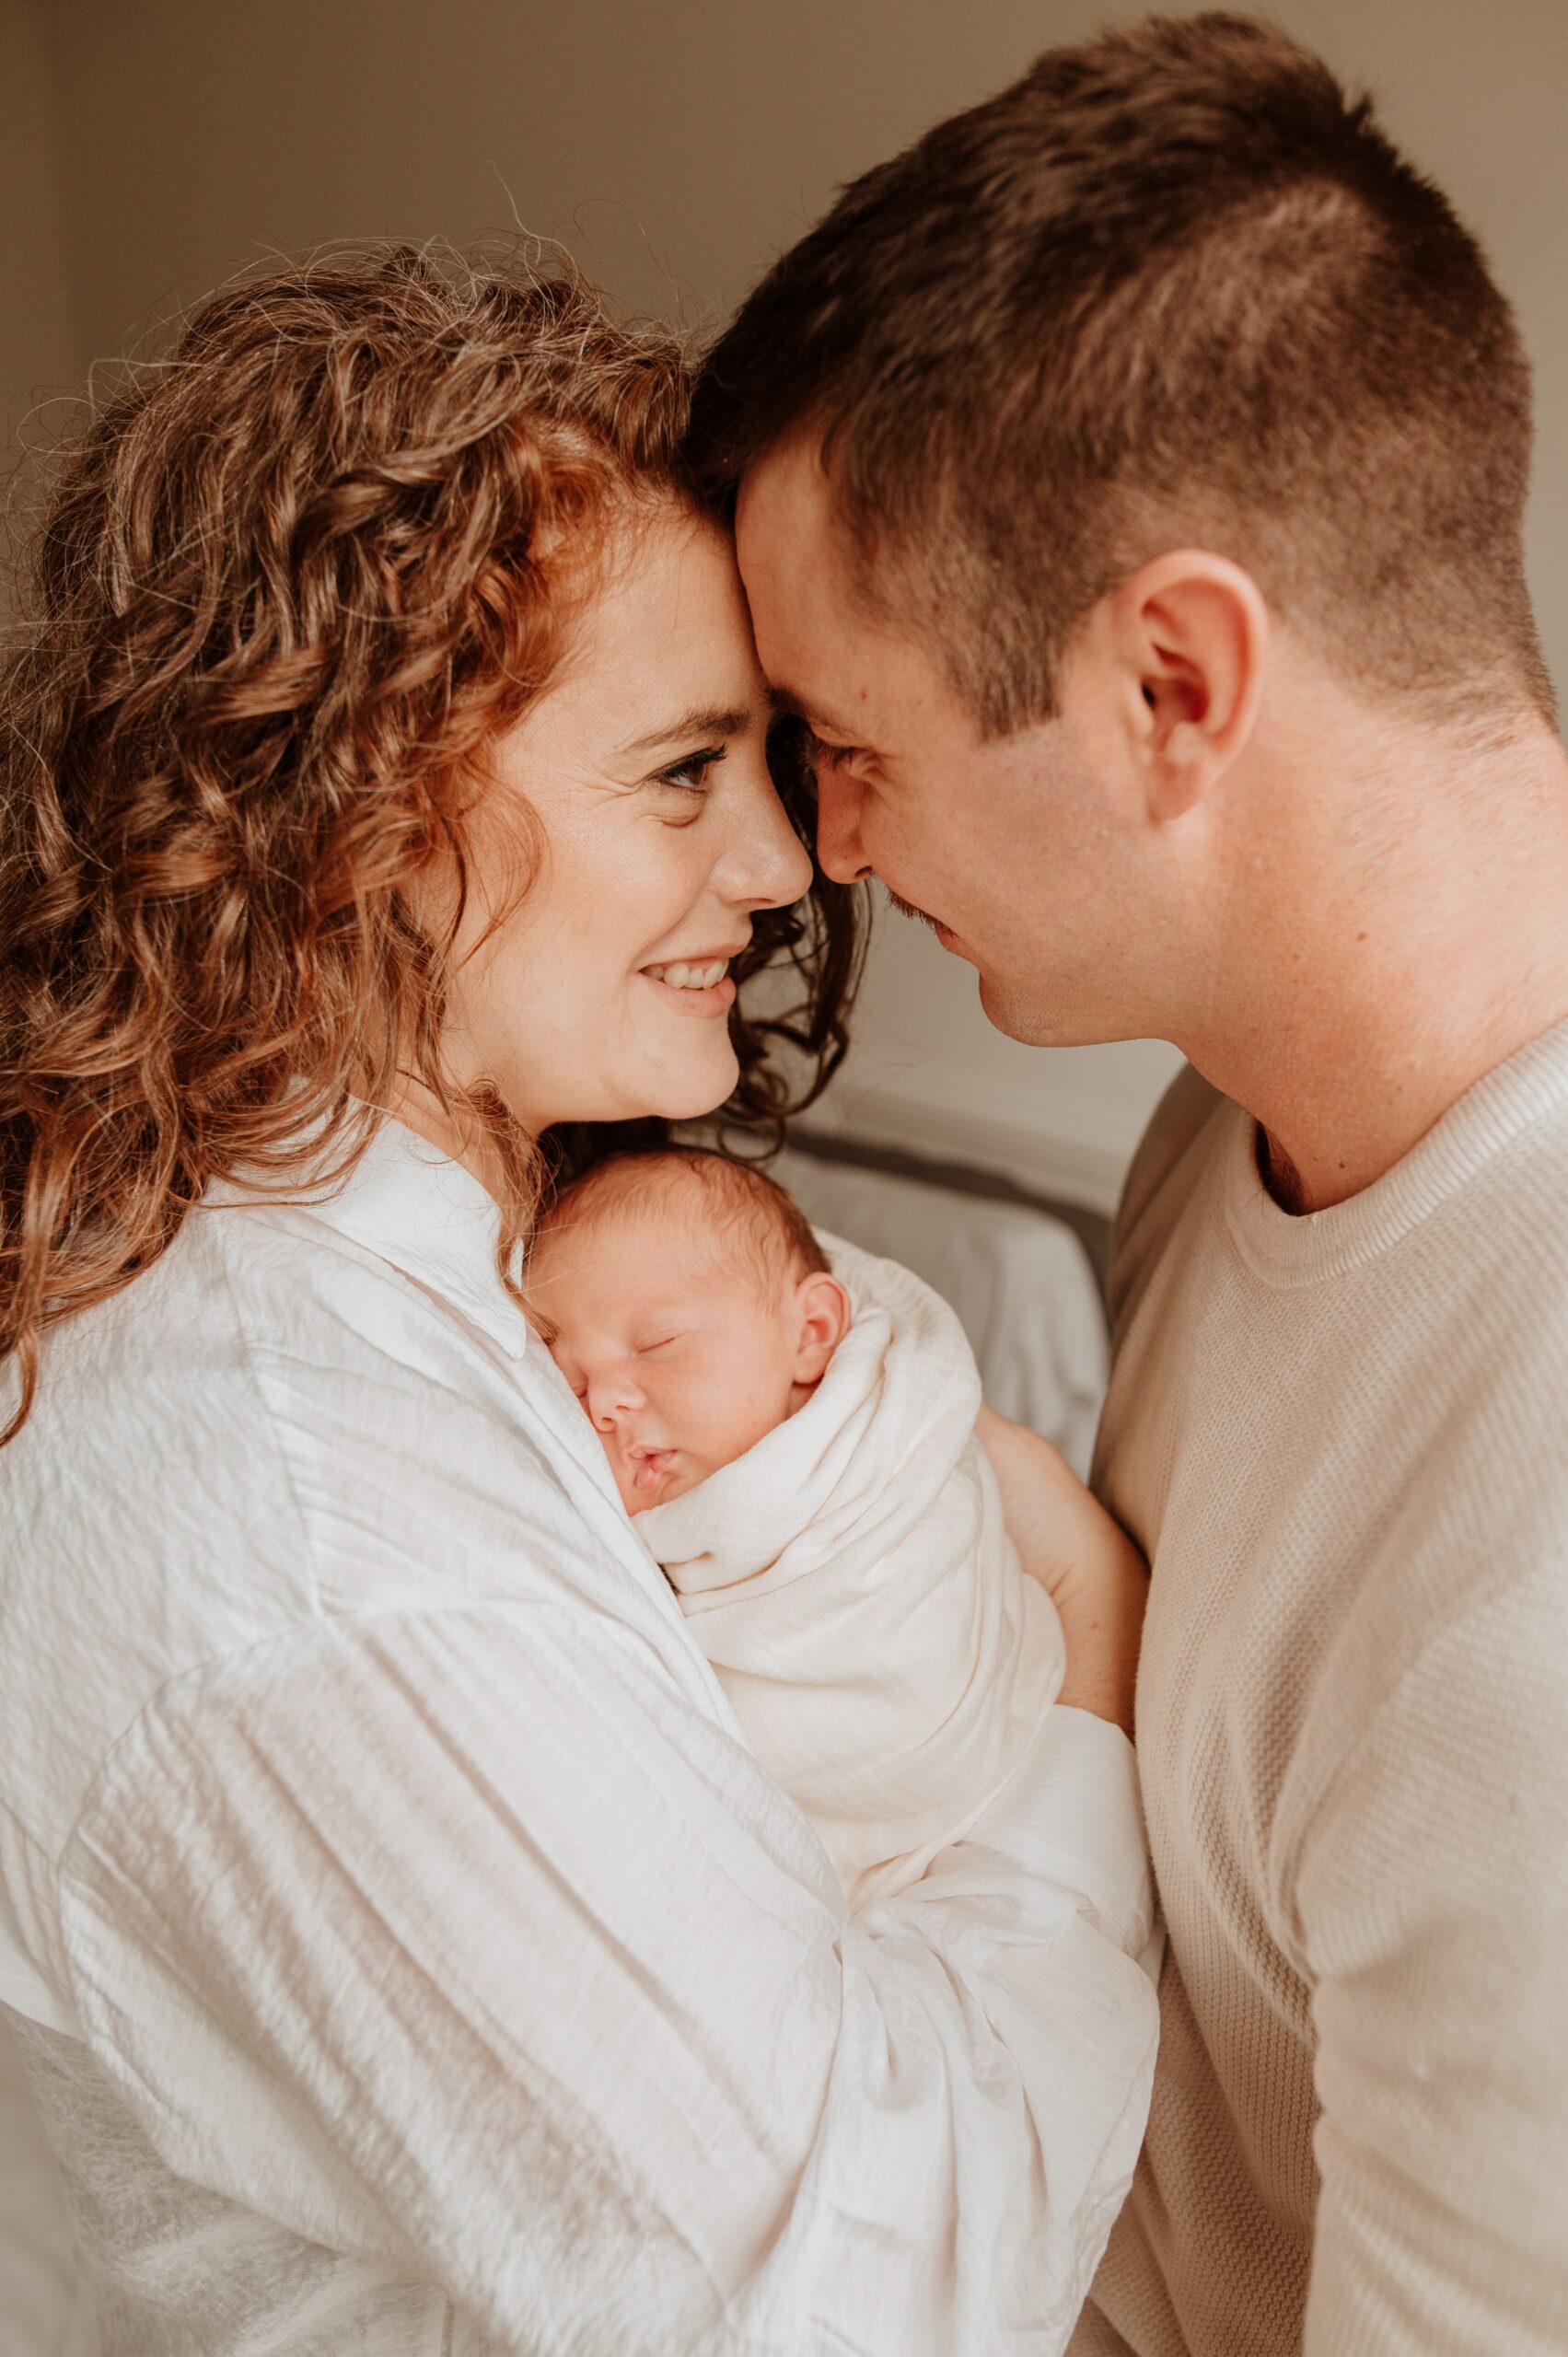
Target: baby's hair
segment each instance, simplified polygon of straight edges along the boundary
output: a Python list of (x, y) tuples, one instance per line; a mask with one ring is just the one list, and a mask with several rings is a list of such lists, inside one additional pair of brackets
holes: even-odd
[(559, 1193), (540, 1226), (544, 1236), (569, 1225), (577, 1234), (588, 1232), (630, 1203), (642, 1210), (656, 1201), (667, 1213), (684, 1218), (693, 1231), (733, 1246), (762, 1290), (774, 1299), (804, 1276), (830, 1272), (829, 1263), (804, 1213), (784, 1189), (757, 1167), (705, 1148), (669, 1147), (621, 1154), (596, 1164)]

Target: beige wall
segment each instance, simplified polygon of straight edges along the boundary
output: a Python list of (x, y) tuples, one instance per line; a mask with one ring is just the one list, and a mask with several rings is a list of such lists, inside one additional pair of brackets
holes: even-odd
[[(1016, 74), (1040, 47), (1143, 11), (1072, 0), (50, 0), (43, 9), (1, 0), (5, 308), (0, 380), (9, 428), (34, 386), (59, 384), (66, 345), (78, 367), (251, 258), (341, 236), (443, 234), (460, 241), (520, 222), (563, 238), (621, 300), (702, 322), (720, 317), (774, 251), (810, 223), (842, 180)], [(1568, 685), (1568, 309), (1561, 259), (1562, 117), (1568, 92), (1568, 0), (1282, 0), (1269, 12), (1381, 93), (1390, 125), (1478, 226), (1519, 309), (1538, 365), (1541, 439), (1530, 557), (1550, 660)], [(979, 1016), (971, 975), (908, 927), (888, 924), (874, 967), (854, 1062), (839, 1088), (836, 1117), (862, 1132), (993, 1160), (1093, 1200), (1106, 1198), (1172, 1058), (1156, 1045), (1039, 1054), (999, 1039)], [(42, 89), (41, 38), (46, 38), (54, 99)]]
[[(66, 410), (59, 399), (73, 388), (82, 366), (84, 345), (75, 312), (75, 275), (69, 253), (63, 177), (64, 160), (41, 8), (36, 0), (0, 0), (0, 475), (7, 488), (8, 540), (14, 540), (26, 514), (26, 486), (20, 479), (27, 452), (57, 430)], [(0, 621), (9, 610), (13, 564), (8, 560), (0, 571)]]

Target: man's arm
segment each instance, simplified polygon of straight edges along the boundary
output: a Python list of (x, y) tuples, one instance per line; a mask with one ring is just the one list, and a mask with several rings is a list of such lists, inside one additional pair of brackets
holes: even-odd
[(1304, 1945), (1315, 1983), (1321, 2186), (1306, 2339), (1307, 2356), (1545, 2357), (1568, 2346), (1568, 1583), (1552, 1565), (1495, 1582), (1460, 1619), (1431, 1631), (1338, 1775), (1304, 1850), (1297, 1887)]
[(996, 1477), (1006, 1528), (1025, 1572), (1049, 1591), (1062, 1621), (1067, 1668), (1058, 1700), (1109, 1720), (1132, 1739), (1137, 1665), (1148, 1591), (1147, 1565), (1125, 1533), (1077, 1477), (1053, 1445), (1028, 1428), (982, 1405), (976, 1432)]

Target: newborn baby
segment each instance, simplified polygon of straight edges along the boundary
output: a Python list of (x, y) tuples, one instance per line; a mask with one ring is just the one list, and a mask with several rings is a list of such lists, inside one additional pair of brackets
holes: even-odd
[(974, 1434), (981, 1390), (973, 1358), (954, 1313), (909, 1271), (814, 1232), (787, 1195), (761, 1173), (713, 1154), (669, 1150), (607, 1161), (564, 1191), (537, 1237), (528, 1265), (529, 1305), (554, 1358), (598, 1432), (624, 1505), (673, 1587), (759, 1758), (811, 1817), (854, 1905), (901, 1889), (982, 1813), (1019, 1759), (1063, 1683), (1061, 1625), (1046, 1590), (1025, 1573), (1005, 1529), (995, 1480)]

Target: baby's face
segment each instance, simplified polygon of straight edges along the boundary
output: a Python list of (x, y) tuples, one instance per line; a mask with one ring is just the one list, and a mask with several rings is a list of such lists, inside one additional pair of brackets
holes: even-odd
[(784, 1288), (783, 1299), (770, 1298), (742, 1250), (728, 1237), (709, 1245), (686, 1232), (685, 1223), (626, 1209), (584, 1231), (567, 1224), (540, 1238), (529, 1264), (529, 1295), (553, 1329), (552, 1354), (599, 1434), (626, 1510), (634, 1515), (682, 1493), (741, 1455), (801, 1404), (802, 1287)]

